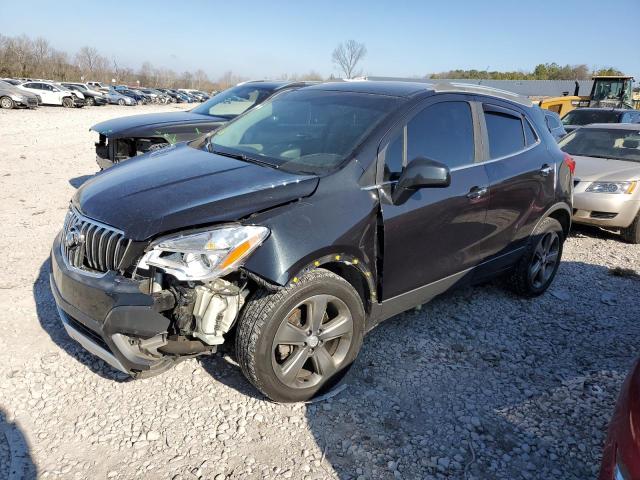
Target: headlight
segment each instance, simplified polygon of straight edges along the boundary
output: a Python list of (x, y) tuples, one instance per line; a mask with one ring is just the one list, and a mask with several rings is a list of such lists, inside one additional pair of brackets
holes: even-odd
[(155, 266), (172, 275), (181, 281), (208, 280), (219, 277), (237, 269), (246, 259), (269, 235), (269, 229), (259, 226), (253, 226), (231, 225), (197, 233), (177, 235), (163, 238), (153, 243), (138, 264), (138, 268), (146, 269), (150, 266)]
[(637, 182), (635, 181), (628, 181), (626, 182), (594, 182), (590, 184), (586, 190), (586, 192), (597, 193), (622, 194), (631, 194), (635, 190)]
[(14, 94), (16, 95), (11, 95), (11, 98), (16, 101), (21, 102), (26, 101), (26, 97), (24, 95)]

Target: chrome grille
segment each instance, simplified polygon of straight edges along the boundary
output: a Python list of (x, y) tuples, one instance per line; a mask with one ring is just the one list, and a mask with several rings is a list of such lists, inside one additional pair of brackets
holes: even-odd
[(91, 272), (106, 272), (110, 270), (118, 270), (123, 258), (131, 241), (125, 237), (123, 232), (83, 216), (73, 208), (70, 208), (65, 219), (61, 241), (62, 253), (69, 266)]

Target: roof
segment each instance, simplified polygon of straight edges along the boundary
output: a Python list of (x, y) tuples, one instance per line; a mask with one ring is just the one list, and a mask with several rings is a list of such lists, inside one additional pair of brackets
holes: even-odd
[[(549, 97), (562, 96), (565, 92), (572, 96), (574, 93), (576, 80), (501, 80), (479, 79), (428, 79), (424, 78), (406, 79), (401, 79), (390, 77), (371, 77), (364, 77), (369, 80), (397, 80), (424, 83), (460, 83), (480, 85), (503, 90), (515, 93), (519, 95), (531, 97)], [(579, 87), (579, 95), (589, 95), (593, 84), (593, 80), (577, 80)]]
[(580, 129), (604, 129), (623, 130), (640, 131), (640, 124), (636, 123), (593, 123), (595, 124), (590, 124), (580, 127)]
[(430, 91), (440, 93), (447, 92), (480, 94), (504, 99), (519, 103), (526, 106), (532, 106), (531, 100), (508, 91), (493, 88), (484, 86), (464, 83), (455, 83), (439, 82), (434, 84), (423, 82), (416, 82), (401, 80), (354, 80), (356, 81), (336, 82), (329, 82), (316, 85), (310, 88), (322, 90), (341, 91), (385, 95), (403, 97), (410, 97), (420, 93)]
[(352, 92), (403, 97), (409, 97), (422, 92), (426, 92), (431, 85), (430, 84), (396, 81), (373, 81), (356, 80), (352, 81), (343, 81), (327, 82), (308, 87), (319, 90)]

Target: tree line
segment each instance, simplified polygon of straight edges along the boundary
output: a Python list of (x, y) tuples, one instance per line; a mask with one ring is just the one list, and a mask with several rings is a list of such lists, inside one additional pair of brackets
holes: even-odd
[(610, 67), (591, 69), (585, 64), (573, 65), (560, 65), (556, 63), (547, 63), (537, 65), (533, 71), (508, 71), (504, 72), (498, 71), (476, 70), (455, 70), (427, 75), (427, 78), (438, 79), (481, 79), (504, 80), (588, 80), (595, 75), (625, 75), (620, 70)]

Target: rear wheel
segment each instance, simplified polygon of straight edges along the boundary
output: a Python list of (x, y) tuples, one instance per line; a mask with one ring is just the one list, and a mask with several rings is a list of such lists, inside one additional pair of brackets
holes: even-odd
[(640, 243), (640, 214), (638, 214), (633, 221), (629, 227), (621, 229), (620, 233), (625, 241), (629, 243), (636, 244)]
[(274, 401), (283, 402), (304, 401), (333, 385), (343, 376), (354, 361), (361, 347), (364, 330), (365, 314), (361, 298), (353, 287), (344, 279), (326, 270), (317, 269), (306, 274), (296, 283), (274, 293), (260, 290), (254, 294), (245, 307), (239, 320), (236, 336), (236, 354), (243, 372), (253, 385)]
[(62, 106), (65, 108), (72, 108), (74, 104), (73, 100), (69, 97), (66, 97), (62, 99)]
[(529, 239), (529, 243), (523, 256), (516, 265), (509, 278), (509, 284), (516, 293), (526, 297), (534, 297), (543, 294), (553, 281), (560, 263), (563, 248), (564, 236), (562, 227), (556, 219), (548, 217), (540, 222), (540, 223)]
[(14, 103), (13, 101), (10, 97), (4, 96), (0, 98), (0, 107), (4, 109), (10, 109), (14, 108)]

